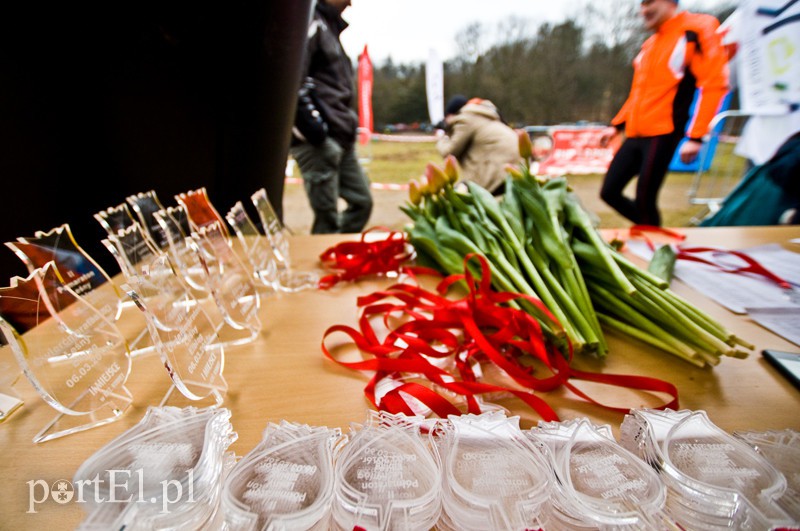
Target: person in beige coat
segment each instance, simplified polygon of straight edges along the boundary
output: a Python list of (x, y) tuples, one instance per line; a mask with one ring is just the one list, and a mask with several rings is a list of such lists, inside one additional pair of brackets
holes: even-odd
[(461, 167), (461, 177), (463, 181), (470, 181), (480, 185), (494, 194), (499, 195), (503, 193), (506, 174), (505, 168), (507, 164), (517, 165), (520, 159), (517, 132), (503, 122), (496, 107), (491, 101), (478, 98), (467, 99), (462, 96), (453, 96), (445, 108), (444, 135), (437, 142), (437, 150), (444, 157), (451, 155), (455, 156)]

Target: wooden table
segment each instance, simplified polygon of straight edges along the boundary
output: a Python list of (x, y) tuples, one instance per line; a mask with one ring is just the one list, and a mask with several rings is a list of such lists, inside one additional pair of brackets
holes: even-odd
[[(324, 331), (333, 324), (357, 324), (356, 298), (386, 285), (387, 280), (374, 279), (339, 285), (328, 291), (316, 290), (264, 297), (260, 315), (264, 326), (260, 338), (252, 344), (228, 349), (224, 374), (230, 387), (223, 406), (232, 410), (232, 424), (239, 437), (230, 449), (242, 456), (255, 446), (268, 422), (288, 421), (348, 429), (350, 423), (364, 421), (369, 407), (363, 393), (366, 376), (335, 364), (322, 356), (320, 345)], [(701, 369), (632, 340), (608, 334), (610, 353), (605, 361), (580, 358), (573, 363), (578, 368), (613, 373), (645, 375), (666, 380), (678, 386), (681, 408), (707, 411), (712, 421), (726, 430), (800, 429), (800, 394), (759, 355), (762, 348), (797, 351), (798, 347), (760, 327), (745, 316), (738, 316), (675, 281), (673, 289), (713, 316), (738, 335), (757, 346), (748, 360), (726, 358), (714, 369)], [(51, 483), (59, 479), (70, 480), (81, 463), (106, 443), (138, 422), (148, 407), (159, 403), (170, 383), (157, 356), (136, 357), (128, 383), (135, 403), (118, 422), (40, 444), (32, 444), (31, 439), (55, 413), (42, 401), (25, 379), (16, 386), (26, 405), (0, 427), (0, 529), (72, 529), (85, 517), (79, 504), (41, 503), (34, 514), (25, 514), (29, 507), (29, 481), (41, 479)], [(687, 244), (741, 249), (768, 242), (779, 242), (798, 252), (800, 245), (787, 242), (800, 236), (799, 227), (687, 229)], [(616, 435), (623, 416), (590, 404), (563, 390), (542, 395), (563, 419), (586, 417), (597, 423), (611, 425)], [(297, 236), (290, 241), (295, 270), (316, 269), (318, 255), (326, 248), (347, 238), (342, 236)], [(593, 396), (608, 404), (630, 407), (647, 406), (653, 397), (641, 396), (611, 387), (592, 389)], [(500, 402), (520, 417), (523, 429), (536, 425), (539, 417), (519, 401), (509, 399)]]

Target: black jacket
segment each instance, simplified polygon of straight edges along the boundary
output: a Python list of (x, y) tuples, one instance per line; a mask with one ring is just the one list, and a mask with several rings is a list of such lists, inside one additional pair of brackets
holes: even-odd
[[(308, 106), (313, 105), (318, 111), (327, 126), (327, 134), (345, 148), (354, 145), (358, 124), (358, 116), (352, 106), (354, 99), (354, 75), (352, 63), (343, 48), (339, 39), (340, 34), (348, 25), (336, 10), (324, 3), (324, 0), (318, 0), (309, 29), (307, 43), (304, 72), (306, 80), (305, 87), (311, 87), (311, 97), (299, 102), (296, 128), (303, 132), (310, 142), (318, 144), (319, 134), (313, 134), (314, 140), (308, 133)], [(293, 143), (302, 140), (295, 130)]]

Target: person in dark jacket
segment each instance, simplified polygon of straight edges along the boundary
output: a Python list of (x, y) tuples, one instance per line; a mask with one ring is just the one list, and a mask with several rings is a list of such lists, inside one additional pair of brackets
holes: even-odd
[[(314, 216), (311, 234), (332, 233), (357, 233), (363, 230), (369, 219), (373, 205), (368, 179), (359, 163), (355, 149), (358, 117), (352, 106), (354, 99), (354, 78), (353, 67), (340, 42), (340, 34), (349, 24), (340, 16), (350, 4), (350, 0), (317, 0), (308, 34), (304, 73), (305, 78), (300, 91), (292, 141), (291, 154), (301, 171), (305, 188)], [(338, 203), (340, 197), (348, 204), (343, 212), (339, 212)]]

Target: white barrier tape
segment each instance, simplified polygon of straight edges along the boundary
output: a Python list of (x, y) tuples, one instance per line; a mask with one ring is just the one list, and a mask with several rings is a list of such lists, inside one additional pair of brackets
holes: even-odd
[(372, 140), (396, 142), (411, 142), (415, 143), (420, 142), (436, 142), (438, 138), (432, 135), (391, 135), (374, 133), (370, 136)]
[[(370, 183), (370, 188), (378, 190), (382, 190), (401, 191), (408, 190), (409, 186), (408, 183)], [(286, 184), (302, 184), (303, 182), (302, 178), (288, 177), (284, 180)]]

